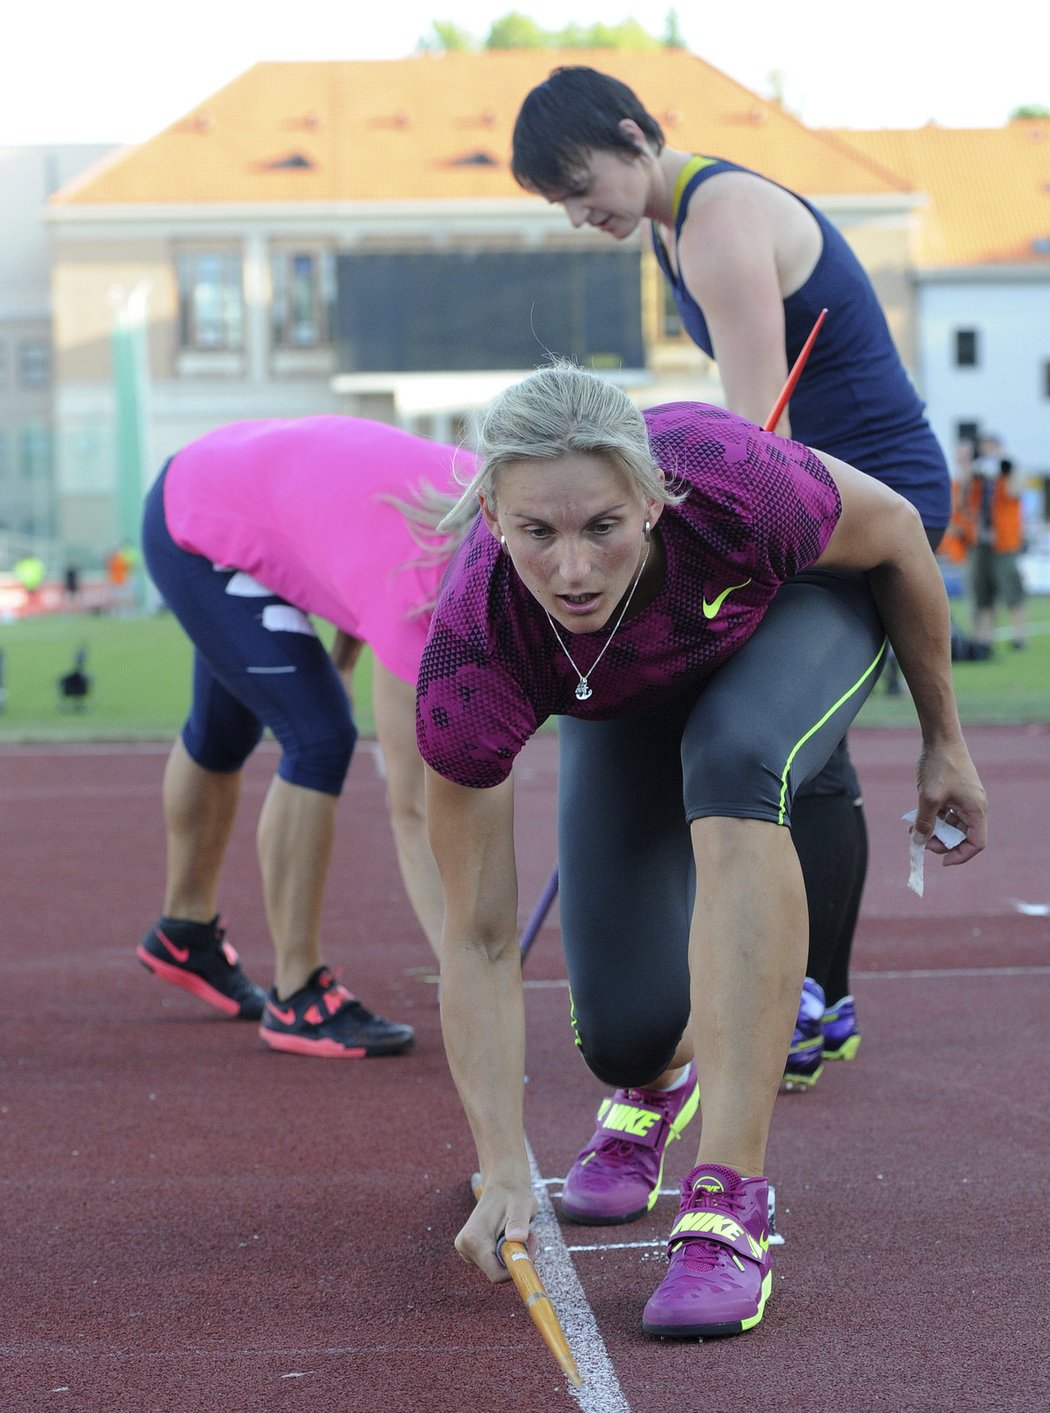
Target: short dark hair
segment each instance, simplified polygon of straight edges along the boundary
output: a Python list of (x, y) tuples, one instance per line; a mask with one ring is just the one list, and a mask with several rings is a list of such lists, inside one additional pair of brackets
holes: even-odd
[(628, 156), (637, 150), (618, 126), (625, 117), (634, 121), (658, 152), (664, 147), (664, 135), (658, 122), (648, 113), (632, 90), (619, 80), (585, 66), (556, 67), (548, 79), (530, 91), (521, 107), (514, 126), (511, 171), (520, 186), (541, 194), (571, 186), (585, 164), (587, 154), (593, 151), (616, 151)]

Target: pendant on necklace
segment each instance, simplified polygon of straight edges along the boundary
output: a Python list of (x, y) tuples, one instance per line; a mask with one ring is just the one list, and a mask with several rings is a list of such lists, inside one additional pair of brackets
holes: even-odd
[(589, 686), (586, 678), (582, 678), (576, 688), (575, 691), (576, 698), (581, 701), (589, 699), (592, 695), (592, 690)]

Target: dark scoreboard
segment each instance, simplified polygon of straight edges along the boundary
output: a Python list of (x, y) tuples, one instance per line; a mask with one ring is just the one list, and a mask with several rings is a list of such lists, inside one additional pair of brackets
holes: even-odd
[(641, 320), (640, 252), (636, 249), (590, 250), (574, 252), (415, 252), (344, 254), (337, 259), (337, 329), (341, 372), (498, 370), (532, 368), (554, 355), (599, 368), (645, 367)]

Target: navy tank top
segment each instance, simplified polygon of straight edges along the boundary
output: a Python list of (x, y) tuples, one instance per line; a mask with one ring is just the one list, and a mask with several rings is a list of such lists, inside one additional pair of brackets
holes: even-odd
[[(927, 420), (924, 407), (899, 358), (883, 312), (867, 274), (841, 233), (818, 209), (790, 190), (782, 187), (806, 208), (820, 227), (823, 249), (813, 272), (801, 288), (784, 300), (785, 350), (791, 368), (823, 307), (829, 312), (790, 402), (791, 437), (844, 460), (891, 487), (917, 507), (927, 529), (943, 530), (951, 515), (951, 482), (945, 456)], [(703, 311), (674, 270), (654, 221), (651, 233), (657, 260), (671, 287), (684, 327), (695, 343), (712, 358), (715, 354)], [(725, 172), (750, 170), (720, 158), (693, 157), (682, 172), (675, 207), (675, 235), (679, 238), (691, 197), (702, 183)]]

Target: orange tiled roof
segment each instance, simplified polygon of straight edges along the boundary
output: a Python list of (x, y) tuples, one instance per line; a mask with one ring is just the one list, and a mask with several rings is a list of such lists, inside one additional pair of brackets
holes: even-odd
[[(1050, 260), (1050, 119), (1017, 120), (997, 129), (954, 129), (929, 126), (914, 130), (842, 131), (837, 134), (872, 159), (904, 174), (913, 186), (927, 194), (928, 205), (922, 213), (916, 259), (919, 266), (931, 268)], [(1047, 243), (1042, 251), (1033, 242)]]
[(52, 203), (65, 206), (156, 203), (380, 201), (527, 197), (515, 184), (507, 166), (513, 124), (521, 99), (559, 63), (586, 63), (615, 75), (631, 86), (664, 126), (670, 145), (732, 158), (807, 194), (879, 195), (909, 191), (908, 183), (877, 160), (829, 133), (814, 131), (699, 58), (677, 50), (637, 53), (604, 50), (589, 52), (520, 51), (424, 55), (397, 61), (269, 62), (254, 66), (158, 135), (56, 194)]

